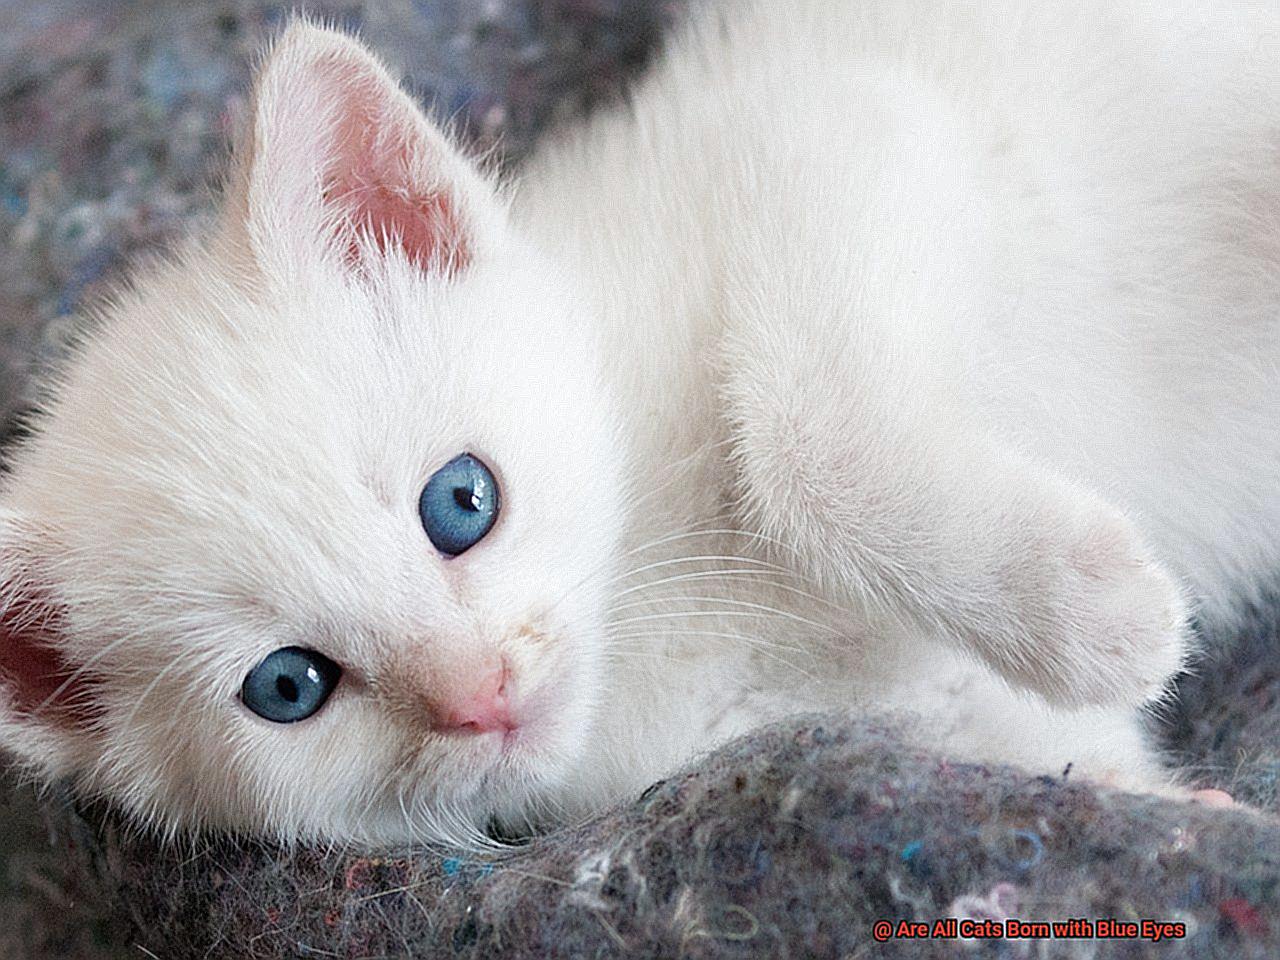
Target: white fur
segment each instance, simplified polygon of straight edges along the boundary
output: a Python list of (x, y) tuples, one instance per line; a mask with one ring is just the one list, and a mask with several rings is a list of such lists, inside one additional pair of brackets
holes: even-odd
[[(65, 617), (64, 656), (94, 674), (103, 714), (92, 729), (71, 730), (0, 707), (2, 741), (42, 775), (68, 773), (170, 827), (200, 824), (371, 842), (470, 835), (492, 815), (519, 825), (579, 816), (658, 777), (716, 742), (772, 718), (817, 707), (916, 710), (921, 740), (958, 754), (1163, 791), (1174, 781), (1146, 743), (1142, 717), (1189, 655), (1188, 610), (1222, 628), (1280, 566), (1280, 170), (1275, 161), (1280, 72), (1280, 14), (1251, 3), (871, 0), (722, 3), (694, 22), (623, 109), (547, 145), (506, 202), (425, 123), (412, 164), (457, 190), (475, 259), (448, 279), (393, 254), (356, 277), (315, 237), (329, 223), (313, 177), (330, 109), (299, 81), (318, 49), (374, 67), (343, 38), (295, 25), (269, 58), (257, 91), (255, 129), (218, 228), (119, 296), (66, 371), (3, 493), (5, 583), (39, 583)], [(432, 735), (404, 704), (413, 675), (461, 676), (495, 649), (513, 660), (517, 688), (539, 708), (515, 750), (500, 758), (490, 740)], [(440, 560), (415, 517), (416, 496), (434, 467), (467, 448), (496, 466), (506, 503), (494, 532), (461, 558)], [(245, 673), (269, 651), (291, 643), (321, 648), (348, 671), (334, 699), (310, 721), (279, 728), (250, 715), (235, 697)]]

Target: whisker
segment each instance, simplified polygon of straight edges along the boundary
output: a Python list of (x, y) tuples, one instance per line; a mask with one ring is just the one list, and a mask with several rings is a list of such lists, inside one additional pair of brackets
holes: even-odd
[(795, 548), (780, 539), (768, 535), (733, 527), (718, 527), (710, 529), (681, 530), (629, 549), (619, 555), (623, 558), (661, 546), (694, 538), (714, 536), (735, 536), (780, 547), (792, 554), (796, 554)]
[(737, 562), (745, 566), (785, 574), (792, 573), (787, 568), (770, 562), (754, 558), (720, 554), (698, 554), (674, 557), (652, 562), (631, 570), (614, 578), (608, 583), (615, 583), (654, 570), (682, 564), (715, 562), (722, 563)]
[(674, 639), (699, 638), (703, 637), (725, 641), (755, 649), (767, 649), (813, 657), (812, 651), (801, 645), (771, 640), (750, 634), (722, 631), (685, 630), (668, 632), (624, 634), (609, 638), (608, 650), (618, 650), (631, 651), (649, 649), (652, 645), (649, 641), (670, 641)]
[[(737, 634), (708, 631), (688, 631), (682, 636), (705, 636), (715, 638), (722, 638), (741, 643), (753, 652), (770, 660), (810, 680), (818, 680), (815, 676), (792, 660), (773, 651), (776, 650), (805, 654), (810, 652), (801, 647), (773, 643), (749, 636)], [(632, 656), (676, 662), (684, 658), (620, 645), (605, 654), (608, 660), (615, 663), (626, 663)]]
[(38, 713), (52, 703), (88, 671), (99, 661), (121, 645), (141, 635), (142, 630), (124, 635), (109, 643), (100, 650), (96, 652), (77, 668), (48, 695), (35, 709), (32, 713)]
[(744, 569), (727, 567), (712, 570), (672, 575), (661, 579), (628, 587), (614, 594), (614, 599), (649, 590), (656, 590), (661, 587), (676, 583), (707, 579), (723, 579), (748, 583), (757, 582), (775, 586), (782, 585), (779, 580), (767, 578), (767, 573), (755, 568)]
[(654, 488), (642, 494), (628, 494), (623, 501), (624, 507), (630, 510), (634, 510), (667, 490), (682, 478), (682, 474), (697, 463), (698, 459), (722, 444), (723, 441), (707, 440), (681, 459), (666, 465), (670, 473), (664, 481)]
[(634, 662), (635, 658), (652, 660), (667, 663), (676, 663), (681, 662), (682, 658), (672, 654), (654, 651), (627, 649), (619, 649), (615, 651), (607, 651), (603, 656), (605, 662), (622, 664)]
[(746, 601), (727, 601), (750, 609), (744, 610), (713, 610), (673, 611), (639, 615), (612, 622), (612, 627), (633, 623), (699, 617), (750, 617), (757, 618), (770, 616), (791, 621), (815, 628), (833, 636), (843, 636), (840, 631), (828, 625), (810, 619), (796, 613)]
[[(647, 571), (671, 564), (694, 562), (736, 562), (789, 574), (793, 573), (785, 567), (755, 558), (725, 555), (700, 555), (685, 557), (677, 557), (648, 564), (613, 576), (601, 582), (600, 587), (607, 587)], [(577, 590), (601, 574), (610, 561), (598, 565), (588, 574), (567, 588), (545, 608), (548, 612), (555, 609)], [(672, 536), (680, 538), (702, 535), (696, 531)], [(662, 543), (669, 542), (669, 538), (664, 538), (644, 548)]]
[(168, 673), (183, 662), (183, 656), (176, 656), (163, 668), (157, 672), (155, 676), (137, 699), (130, 711), (126, 716), (121, 727), (125, 729), (130, 727), (147, 698), (157, 687), (161, 681)]
[(640, 639), (660, 640), (674, 637), (707, 636), (748, 643), (755, 643), (799, 651), (808, 649), (804, 644), (765, 639), (751, 634), (746, 634), (730, 630), (719, 631), (713, 630), (706, 630), (691, 626), (687, 628), (658, 629), (640, 630), (624, 633), (607, 632), (605, 636), (609, 643)]
[[(615, 596), (620, 597), (656, 589), (662, 586), (682, 582), (710, 579), (724, 579), (734, 583), (758, 584), (826, 607), (832, 611), (851, 617), (856, 616), (852, 611), (820, 595), (770, 577), (764, 572), (753, 569), (741, 570), (724, 569), (684, 574), (668, 577), (646, 584), (635, 585), (618, 592)], [(657, 594), (647, 602), (658, 603), (670, 598)], [(615, 606), (613, 610), (622, 609), (622, 606)]]
[[(356, 816), (354, 821), (356, 828), (352, 833), (358, 833), (364, 829), (364, 822), (375, 803), (380, 799), (387, 788), (393, 781), (398, 779), (409, 769), (415, 758), (414, 752), (406, 749), (401, 757), (384, 776), (377, 780), (373, 786), (368, 789), (368, 799)], [(343, 851), (344, 855), (350, 851), (353, 841), (348, 841)], [(402, 795), (403, 785), (397, 789)], [(401, 806), (403, 811), (403, 802)]]

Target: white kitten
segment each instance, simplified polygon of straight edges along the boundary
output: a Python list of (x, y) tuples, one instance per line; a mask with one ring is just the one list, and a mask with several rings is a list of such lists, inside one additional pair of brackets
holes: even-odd
[(69, 775), (169, 829), (200, 825), (371, 842), (470, 837), (491, 817), (522, 826), (580, 815), (643, 785), (724, 738), (796, 710), (913, 708), (922, 740), (961, 756), (1077, 772), (1141, 789), (1172, 790), (1142, 730), (1143, 705), (1159, 699), (1188, 653), (1188, 601), (1219, 627), (1280, 563), (1280, 167), (1280, 15), (1246, 3), (869, 0), (722, 5), (688, 30), (624, 109), (543, 150), (509, 201), (451, 145), (356, 42), (303, 23), (292, 26), (268, 56), (218, 226), (119, 294), (55, 383), (33, 438), (18, 450), (3, 494), (0, 741), (38, 775)]

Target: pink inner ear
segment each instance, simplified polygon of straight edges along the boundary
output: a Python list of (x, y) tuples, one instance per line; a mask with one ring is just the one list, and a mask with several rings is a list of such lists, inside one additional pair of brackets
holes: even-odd
[(390, 243), (402, 249), (411, 263), (420, 269), (453, 274), (466, 265), (469, 255), (449, 198), (443, 194), (415, 196), (400, 193), (382, 183), (353, 180), (344, 183), (335, 180), (325, 192), (343, 206), (343, 221), (339, 229), (350, 234), (345, 245), (349, 263), (356, 265), (361, 257), (360, 236), (370, 237), (379, 252), (386, 255)]
[(360, 237), (368, 237), (384, 255), (390, 243), (401, 248), (411, 263), (421, 269), (452, 273), (466, 266), (470, 254), (454, 199), (443, 180), (437, 183), (423, 167), (443, 158), (432, 157), (433, 146), (427, 143), (417, 117), (393, 98), (394, 90), (386, 89), (378, 79), (362, 74), (360, 65), (332, 64), (331, 82), (339, 92), (340, 118), (334, 132), (332, 151), (324, 179), (324, 200), (336, 208), (338, 228), (352, 266), (360, 262)]
[(45, 716), (64, 723), (84, 724), (93, 718), (97, 709), (92, 697), (93, 678), (77, 673), (63, 658), (57, 644), (61, 626), (57, 610), (47, 603), (28, 594), (14, 599), (0, 615), (0, 681), (9, 687), (14, 707), (22, 714)]

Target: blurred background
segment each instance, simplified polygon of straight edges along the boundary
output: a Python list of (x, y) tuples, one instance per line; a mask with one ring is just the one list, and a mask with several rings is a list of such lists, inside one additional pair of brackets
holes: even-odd
[[(222, 0), (0, 0), (0, 437), (12, 438), (15, 415), (30, 403), (39, 368), (65, 348), (75, 309), (117, 278), (133, 256), (162, 247), (174, 234), (188, 229), (211, 208), (230, 133), (245, 109), (249, 69), (261, 47), (295, 8), (358, 31), (438, 116), (456, 118), (472, 143), (515, 165), (545, 128), (618, 96), (626, 78), (641, 67), (685, 0), (373, 0), (369, 2)], [(30, 789), (12, 789), (6, 776), (0, 783), (0, 959), (138, 956), (107, 917), (80, 896), (39, 816)]]

